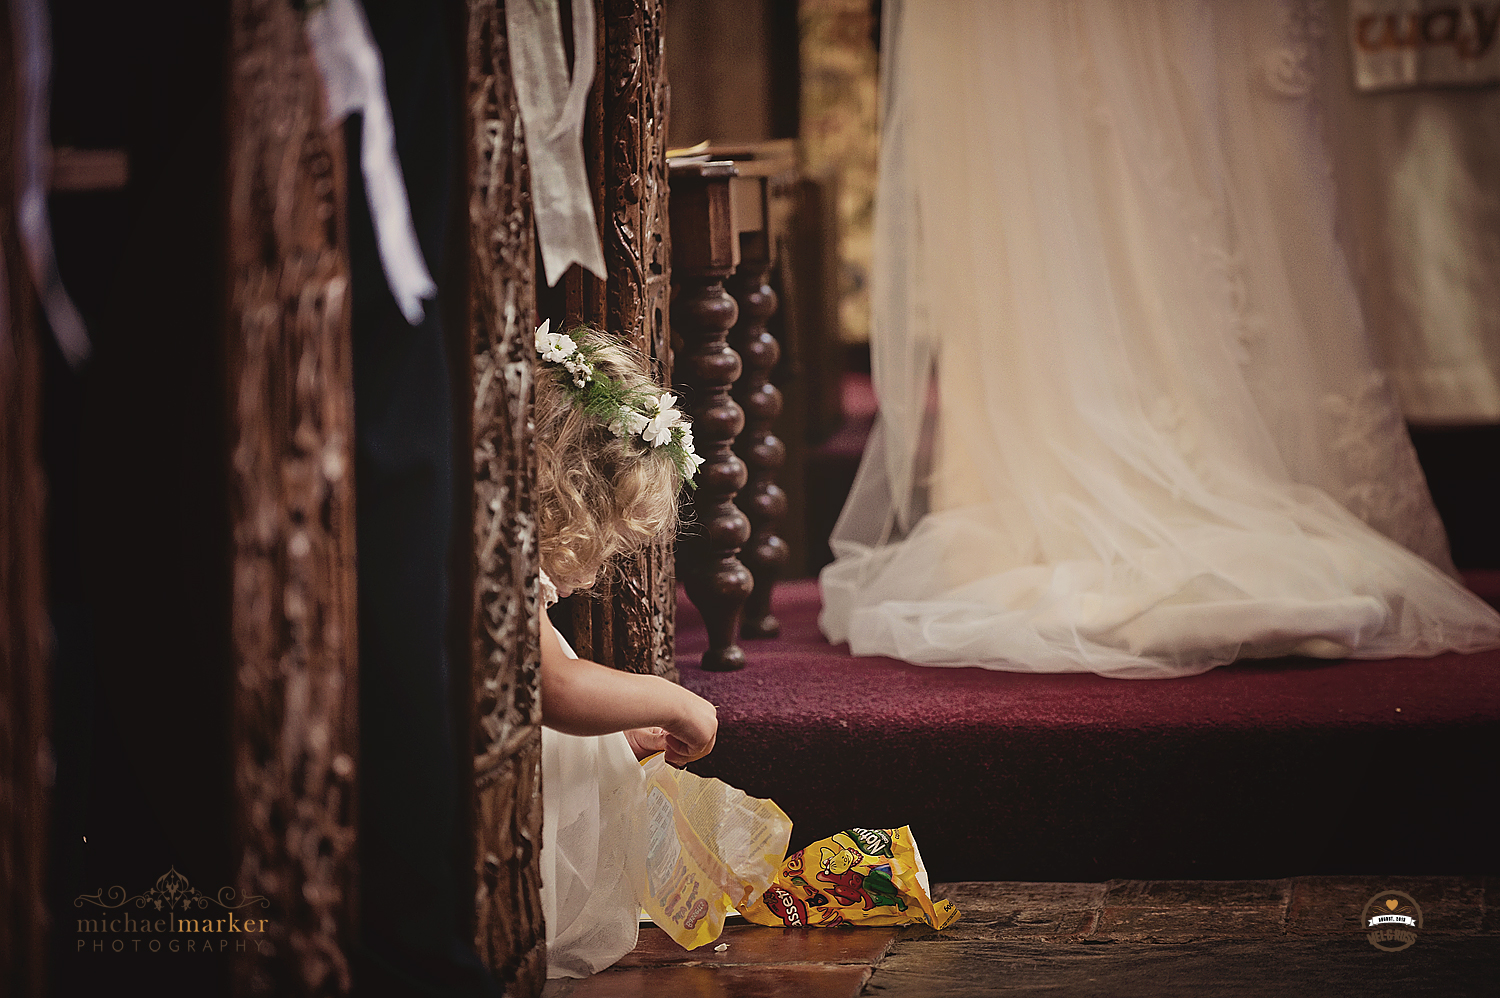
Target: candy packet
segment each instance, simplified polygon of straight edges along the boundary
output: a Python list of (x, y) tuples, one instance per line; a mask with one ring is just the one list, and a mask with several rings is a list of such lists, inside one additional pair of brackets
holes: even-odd
[(641, 904), (654, 923), (686, 949), (694, 949), (720, 937), (727, 913), (747, 905), (771, 886), (789, 842), (792, 822), (773, 801), (751, 797), (717, 779), (707, 778), (668, 765), (660, 753), (641, 763), (647, 782), (643, 819), (647, 831), (646, 887)]
[(960, 914), (951, 901), (932, 901), (929, 880), (908, 825), (894, 830), (853, 828), (818, 841), (787, 857), (773, 883), (751, 904), (739, 910), (748, 921), (767, 926), (830, 926), (848, 924), (879, 926), (926, 923), (939, 930), (948, 927)]

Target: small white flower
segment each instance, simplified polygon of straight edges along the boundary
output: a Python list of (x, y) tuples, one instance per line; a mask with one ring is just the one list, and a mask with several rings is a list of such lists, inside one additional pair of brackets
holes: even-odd
[(553, 363), (565, 363), (566, 359), (577, 351), (576, 343), (567, 334), (550, 332), (550, 319), (547, 319), (536, 329), (535, 343), (538, 354), (546, 361)]
[(681, 414), (674, 409), (661, 412), (653, 417), (642, 431), (643, 438), (654, 446), (662, 446), (671, 442), (673, 429), (681, 419)]
[(642, 432), (643, 438), (654, 446), (661, 446), (670, 443), (673, 429), (681, 424), (682, 414), (674, 407), (675, 397), (669, 393), (664, 393), (652, 399), (650, 405), (653, 413), (649, 422)]
[(622, 417), (626, 427), (631, 434), (641, 434), (646, 428), (650, 420), (643, 414), (633, 409), (622, 409)]
[(675, 408), (676, 398), (672, 393), (663, 393), (650, 397), (648, 404), (648, 412), (652, 415), (659, 415)]
[(581, 388), (587, 385), (593, 378), (594, 372), (592, 364), (580, 354), (571, 356), (562, 361), (563, 366), (573, 375), (574, 384)]
[(622, 406), (617, 417), (610, 425), (611, 431), (618, 437), (623, 439), (631, 435), (639, 434), (645, 427), (649, 421), (647, 417), (633, 409)]
[(704, 459), (697, 454), (694, 447), (694, 442), (691, 427), (686, 424), (679, 426), (679, 442), (682, 449), (692, 466), (692, 474), (696, 474), (697, 470), (704, 464)]

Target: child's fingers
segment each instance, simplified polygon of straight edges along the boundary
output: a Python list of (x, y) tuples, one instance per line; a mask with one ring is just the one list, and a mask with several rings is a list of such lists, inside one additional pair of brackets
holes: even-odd
[(692, 745), (672, 735), (668, 734), (666, 738), (666, 759), (672, 765), (681, 766), (708, 755), (712, 750), (716, 741), (716, 735), (711, 737), (704, 745)]
[(664, 729), (657, 727), (646, 728), (628, 729), (625, 734), (637, 759), (643, 759), (653, 754), (667, 750), (667, 733)]

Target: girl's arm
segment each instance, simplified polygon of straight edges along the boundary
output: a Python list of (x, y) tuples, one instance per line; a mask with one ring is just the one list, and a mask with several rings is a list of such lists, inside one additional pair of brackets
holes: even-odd
[(573, 735), (596, 735), (641, 728), (660, 727), (666, 730), (665, 747), (668, 763), (680, 766), (710, 753), (716, 739), (717, 721), (714, 705), (686, 689), (660, 677), (622, 672), (590, 661), (573, 658), (565, 652), (547, 614), (541, 614), (541, 698), (543, 723), (556, 730)]

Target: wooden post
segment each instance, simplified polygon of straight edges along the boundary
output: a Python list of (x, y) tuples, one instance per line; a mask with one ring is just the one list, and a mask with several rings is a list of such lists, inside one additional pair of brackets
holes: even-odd
[[(670, 246), (667, 230), (667, 107), (662, 0), (595, 0), (598, 47), (595, 81), (584, 126), (585, 160), (593, 185), (607, 272), (606, 282), (574, 266), (563, 278), (560, 294), (543, 292), (553, 314), (568, 323), (591, 323), (628, 339), (650, 360), (656, 378), (665, 387), (673, 383), (669, 324)], [(678, 679), (674, 658), (676, 584), (672, 540), (663, 537), (641, 552), (617, 558), (590, 592), (570, 596), (573, 645), (580, 655), (623, 670)]]
[(673, 323), (684, 344), (680, 376), (688, 390), (684, 407), (693, 419), (697, 449), (705, 460), (689, 504), (689, 525), (679, 543), (679, 566), (688, 594), (703, 615), (710, 640), (701, 665), (712, 671), (731, 671), (745, 666), (744, 651), (736, 644), (741, 613), (754, 581), (736, 555), (750, 534), (750, 524), (733, 502), (746, 480), (746, 467), (731, 447), (744, 425), (744, 413), (729, 393), (741, 370), (740, 356), (727, 344), (726, 332), (736, 321), (738, 308), (722, 284), (738, 264), (739, 246), (735, 236), (730, 181), (738, 173), (731, 162), (708, 162), (671, 167), (673, 268), (680, 288), (672, 307)]
[(535, 457), (530, 424), (534, 388), (535, 250), (524, 138), (511, 71), (503, 6), (493, 0), (469, 0), (466, 38), (468, 115), (469, 321), (472, 347), (473, 409), (472, 419), (474, 582), (470, 632), (473, 664), (474, 836), (476, 872), (476, 949), (511, 996), (537, 998), (545, 984), (545, 930), (540, 903), (541, 777), (539, 598), (536, 525), (533, 501)]
[[(664, 0), (605, 0), (601, 23), (605, 49), (603, 66), (604, 152), (602, 235), (608, 278), (606, 290), (607, 327), (631, 340), (649, 360), (659, 384), (671, 386), (673, 378), (669, 320), (671, 269), (667, 220), (669, 188), (666, 165), (668, 102), (663, 28)], [(674, 539), (662, 536), (641, 552), (620, 559), (613, 587), (613, 622), (609, 664), (628, 671), (678, 679), (674, 649), (676, 586)]]
[(19, 242), (13, 197), (16, 163), (17, 58), (9, 18), (0, 18), (0, 172), (8, 195), (0, 200), (0, 275), (6, 300), (0, 319), (0, 496), (4, 497), (0, 512), (0, 992), (20, 998), (38, 998), (46, 993), (46, 944), (49, 920), (44, 893), (51, 754), (47, 739), (49, 647), (45, 584), (45, 489), (40, 461), (41, 428), (40, 361), (35, 314), (36, 300)]
[(228, 109), (228, 314), (225, 330), (230, 446), (233, 605), (231, 627), (235, 676), (232, 728), (239, 896), (268, 898), (266, 952), (239, 955), (233, 978), (239, 994), (322, 995), (349, 992), (355, 924), (357, 702), (353, 479), (353, 423), (349, 268), (346, 245), (342, 137), (324, 130), (321, 88), (298, 15), (282, 0), (237, 0), (232, 4)]
[(740, 557), (755, 581), (745, 607), (739, 634), (748, 638), (767, 638), (779, 635), (779, 623), (769, 609), (773, 587), (789, 560), (788, 547), (776, 531), (787, 510), (787, 498), (776, 478), (786, 458), (786, 446), (772, 431), (782, 408), (782, 393), (770, 379), (780, 357), (780, 344), (766, 326), (778, 308), (778, 298), (769, 281), (774, 245), (769, 214), (769, 175), (759, 170), (734, 182), (748, 191), (742, 200), (755, 212), (750, 218), (740, 217), (741, 263), (727, 285), (739, 307), (739, 318), (729, 335), (729, 343), (744, 359), (745, 373), (735, 385), (734, 397), (746, 414), (746, 427), (735, 441), (735, 450), (748, 467), (748, 482), (736, 501), (751, 523), (751, 535)]

